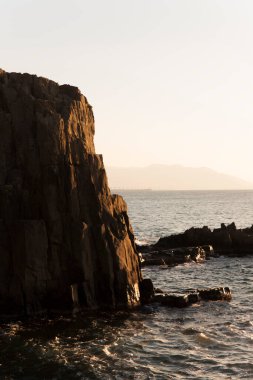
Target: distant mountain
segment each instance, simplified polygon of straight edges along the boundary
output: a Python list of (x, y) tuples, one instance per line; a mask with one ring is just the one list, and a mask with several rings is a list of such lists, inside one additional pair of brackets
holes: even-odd
[(129, 167), (125, 168), (115, 167), (106, 167), (110, 187), (116, 189), (142, 189), (165, 190), (222, 190), (253, 189), (253, 183), (248, 182), (236, 177), (220, 173), (208, 168), (202, 167), (198, 168), (186, 167), (179, 165), (152, 165), (145, 167)]

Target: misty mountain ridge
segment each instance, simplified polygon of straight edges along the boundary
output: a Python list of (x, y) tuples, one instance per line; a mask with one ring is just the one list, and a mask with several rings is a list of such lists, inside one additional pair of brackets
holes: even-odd
[(207, 167), (187, 167), (180, 165), (167, 165), (154, 164), (144, 167), (106, 167), (110, 187), (116, 189), (141, 189), (164, 190), (236, 190), (253, 189), (253, 183), (244, 180), (237, 177), (218, 172)]

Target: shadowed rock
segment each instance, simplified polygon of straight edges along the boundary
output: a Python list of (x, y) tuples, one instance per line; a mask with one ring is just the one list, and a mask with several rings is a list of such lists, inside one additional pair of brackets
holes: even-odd
[(141, 246), (137, 246), (140, 255), (142, 253), (143, 260), (142, 265), (161, 265), (163, 261), (169, 265), (174, 265), (190, 261), (202, 262), (206, 259), (221, 254), (225, 255), (238, 256), (253, 254), (253, 226), (242, 229), (237, 229), (235, 223), (226, 226), (223, 222), (220, 228), (211, 230), (206, 225), (202, 228), (197, 228), (193, 227), (180, 234), (176, 234), (160, 238), (157, 243), (151, 245)]
[(198, 246), (202, 246), (202, 248), (207, 245), (211, 245), (216, 253), (233, 255), (238, 255), (253, 254), (253, 227), (241, 229), (237, 229), (235, 223), (226, 226), (223, 222), (220, 228), (211, 230), (206, 225), (202, 228), (195, 228), (193, 227), (180, 234), (171, 235), (160, 239), (156, 244), (152, 246), (152, 250), (158, 250), (181, 247)]
[(151, 280), (151, 279), (146, 278), (148, 279), (143, 279), (140, 284), (140, 290), (141, 302), (142, 304), (149, 303), (152, 299), (154, 295), (155, 292), (153, 284)]
[(191, 293), (183, 294), (178, 294), (156, 293), (154, 295), (150, 301), (152, 302), (159, 303), (164, 306), (181, 308), (191, 306), (189, 305), (195, 304), (201, 301), (201, 300), (206, 301), (230, 301), (232, 297), (231, 290), (227, 287), (223, 288), (222, 286), (218, 288), (213, 288), (198, 290)]
[(169, 295), (164, 295), (161, 299), (160, 301), (161, 305), (165, 306), (182, 308), (183, 307), (189, 306), (189, 302), (188, 295), (176, 295), (173, 294)]
[(94, 118), (91, 106), (77, 88), (67, 85), (60, 86), (56, 83), (47, 79), (28, 74), (8, 73), (0, 70), (0, 315), (17, 315), (32, 314), (50, 309), (65, 310), (82, 307), (90, 308), (132, 306), (139, 304), (139, 283), (141, 279), (138, 256), (134, 242), (134, 237), (128, 218), (126, 205), (122, 197), (110, 193), (102, 157), (96, 154), (93, 141), (94, 133)]
[(221, 300), (231, 300), (231, 296), (232, 297), (230, 289), (228, 287), (222, 288), (224, 287), (218, 287), (220, 288), (215, 288), (200, 290), (198, 290), (199, 295), (201, 299), (206, 300), (210, 300), (214, 301)]
[(159, 249), (155, 251), (150, 250), (146, 246), (147, 252), (143, 250), (142, 257), (143, 258), (141, 263), (142, 267), (147, 266), (157, 265), (161, 267), (161, 269), (166, 269), (166, 264), (169, 269), (169, 267), (184, 263), (191, 262), (201, 263), (210, 258), (214, 254), (212, 246), (202, 246), (200, 247), (190, 247), (171, 249), (168, 250), (164, 249)]

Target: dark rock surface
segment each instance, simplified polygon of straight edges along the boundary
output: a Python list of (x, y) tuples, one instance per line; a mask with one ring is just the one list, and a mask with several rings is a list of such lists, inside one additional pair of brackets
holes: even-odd
[(232, 297), (231, 290), (227, 287), (223, 288), (222, 286), (217, 288), (212, 288), (197, 290), (191, 293), (183, 294), (179, 294), (155, 293), (153, 297), (150, 300), (150, 302), (158, 303), (164, 306), (181, 308), (191, 306), (189, 305), (195, 304), (201, 301), (230, 301)]
[(139, 304), (139, 283), (141, 279), (138, 256), (134, 242), (134, 238), (127, 214), (126, 204), (120, 196), (111, 195), (107, 182), (102, 156), (95, 153), (93, 138), (94, 134), (94, 120), (92, 108), (77, 88), (67, 85), (60, 86), (56, 83), (47, 79), (28, 74), (6, 73), (0, 69), (0, 315), (29, 315), (46, 310), (71, 310), (72, 306), (90, 308), (131, 306)]
[(140, 283), (140, 290), (141, 302), (142, 304), (149, 303), (152, 299), (155, 293), (154, 287), (152, 281), (153, 280), (146, 278), (148, 279), (143, 279)]
[[(238, 256), (243, 255), (253, 254), (253, 227), (241, 229), (237, 229), (235, 223), (226, 226), (223, 222), (220, 228), (214, 229), (212, 230), (206, 226), (199, 228), (193, 227), (180, 234), (176, 234), (160, 238), (157, 243), (149, 246), (138, 246), (138, 251), (142, 253), (144, 258), (161, 259), (157, 255), (151, 254), (156, 252), (161, 255), (165, 253), (169, 254), (173, 254), (174, 261), (180, 263), (180, 252), (181, 250), (182, 262), (187, 261), (185, 256), (189, 253), (191, 260), (198, 261), (209, 257), (215, 254), (234, 255)], [(194, 249), (196, 250), (196, 259), (194, 259), (193, 254), (188, 251)], [(203, 255), (200, 250), (204, 250), (205, 254)], [(149, 253), (150, 257), (147, 256)]]
[(199, 296), (202, 300), (211, 300), (215, 301), (220, 300), (231, 300), (231, 292), (229, 288), (227, 287), (223, 288), (222, 287), (218, 288), (214, 288), (201, 290), (198, 290)]
[(144, 268), (144, 266), (160, 265), (161, 269), (165, 269), (176, 265), (181, 264), (192, 261), (197, 263), (201, 263), (210, 258), (210, 257), (215, 255), (212, 246), (206, 245), (207, 246), (191, 247), (186, 247), (170, 249), (158, 249), (154, 251), (154, 246), (147, 247), (147, 246), (143, 249), (142, 258), (141, 264)]
[(220, 228), (211, 230), (206, 225), (202, 228), (190, 228), (183, 233), (162, 238), (153, 246), (159, 248), (165, 247), (168, 248), (195, 246), (212, 245), (216, 253), (225, 254), (253, 254), (253, 227), (242, 229), (237, 229), (235, 223), (226, 226), (223, 222)]

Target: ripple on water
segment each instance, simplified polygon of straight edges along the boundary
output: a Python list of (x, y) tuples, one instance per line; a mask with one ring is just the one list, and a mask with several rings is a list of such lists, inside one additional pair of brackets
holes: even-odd
[[(233, 297), (231, 302), (202, 302), (196, 307), (181, 309), (151, 306), (148, 313), (146, 309), (131, 313), (105, 314), (101, 316), (70, 319), (61, 318), (57, 321), (39, 321), (28, 324), (18, 323), (2, 325), (0, 332), (0, 378), (10, 378), (26, 380), (35, 379), (159, 379), (253, 379), (253, 312), (252, 308), (253, 292), (246, 292), (245, 286), (251, 286), (240, 280), (241, 272), (237, 272), (238, 259), (221, 258), (207, 262), (201, 266), (181, 266), (164, 271), (145, 267), (144, 275), (153, 279), (155, 286), (180, 292), (184, 289), (221, 285), (231, 286)], [(251, 258), (241, 258), (241, 266), (248, 269), (247, 278), (252, 277)], [(226, 280), (222, 277), (226, 273)]]

